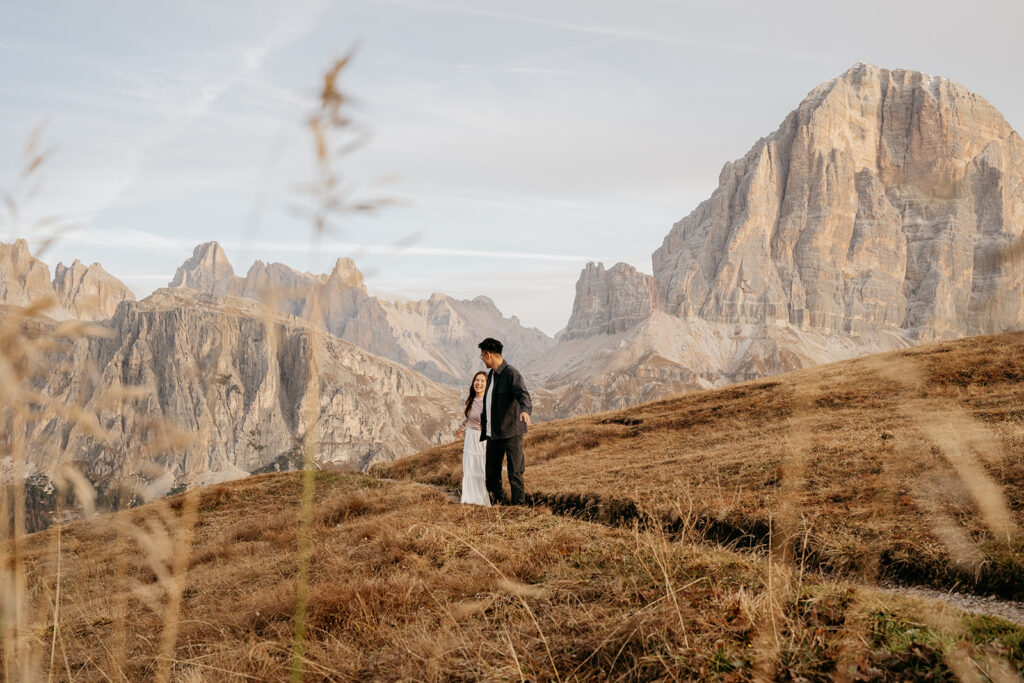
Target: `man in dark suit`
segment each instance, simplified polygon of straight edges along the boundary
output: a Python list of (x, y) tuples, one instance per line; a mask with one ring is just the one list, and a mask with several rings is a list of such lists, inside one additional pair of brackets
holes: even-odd
[(511, 492), (511, 504), (516, 505), (525, 504), (525, 493), (523, 477), (525, 466), (523, 438), (531, 424), (532, 400), (521, 374), (516, 369), (505, 362), (502, 356), (503, 344), (496, 339), (487, 338), (478, 345), (481, 351), (481, 358), (489, 370), (484, 396), (481, 420), (481, 441), (486, 441), (486, 486), (494, 504), (504, 504), (502, 481), (502, 462), (507, 456), (507, 469)]

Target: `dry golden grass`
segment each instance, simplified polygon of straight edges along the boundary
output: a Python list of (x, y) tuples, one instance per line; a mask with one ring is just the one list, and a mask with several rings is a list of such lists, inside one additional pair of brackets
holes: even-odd
[[(771, 535), (777, 557), (800, 567), (870, 580), (890, 580), (970, 589), (1024, 599), (1024, 560), (1021, 531), (1024, 508), (1024, 333), (971, 338), (829, 365), (713, 391), (697, 392), (624, 410), (538, 425), (527, 436), (527, 490), (532, 500), (581, 517), (628, 524), (635, 518), (652, 519), (693, 537), (766, 548)], [(456, 489), (461, 479), (460, 444), (449, 444), (379, 468), (380, 475), (418, 480)]]
[[(24, 545), (27, 532), (46, 527), (73, 505), (75, 515), (92, 515), (99, 497), (107, 510), (137, 505), (146, 480), (184, 463), (178, 479), (187, 490), (195, 484), (195, 463), (183, 459), (192, 435), (150, 412), (144, 400), (156, 387), (114, 385), (102, 392), (92, 387), (100, 373), (90, 354), (74, 354), (76, 347), (92, 351), (91, 339), (113, 333), (109, 329), (73, 321), (57, 325), (46, 316), (61, 308), (55, 296), (26, 292), (18, 299), (35, 296), (26, 306), (0, 306), (0, 558), (0, 636), (5, 680), (35, 680), (46, 650), (52, 678), (58, 646), (66, 634), (61, 631), (63, 536), (60, 528), (50, 538), (49, 556), (57, 568), (51, 603), (52, 625), (49, 647), (37, 638), (27, 606), (32, 594)], [(199, 493), (191, 491), (178, 501), (179, 514), (165, 514), (143, 519), (121, 518), (107, 533), (109, 543), (120, 549), (130, 542), (142, 550), (153, 580), (136, 587), (136, 594), (152, 612), (155, 619), (142, 639), (159, 646), (147, 677), (162, 682), (170, 677), (195, 529)], [(348, 57), (336, 61), (323, 77), (318, 107), (307, 121), (314, 142), (317, 176), (304, 190), (315, 239), (333, 227), (333, 221), (347, 212), (373, 210), (386, 201), (352, 201), (350, 188), (335, 167), (336, 160), (359, 144), (361, 136), (345, 113), (348, 98), (337, 86), (338, 77), (349, 61)], [(304, 475), (301, 511), (297, 522), (298, 548), (291, 560), (298, 570), (291, 642), (293, 679), (302, 677), (312, 519), (313, 471), (317, 445), (314, 435), (302, 439)], [(24, 165), (14, 185), (1, 193), (6, 214), (0, 216), (0, 224), (11, 232), (32, 234), (40, 243), (37, 258), (69, 227), (50, 218), (42, 224), (22, 225), (20, 208), (39, 192), (41, 167), (51, 152), (41, 150), (41, 129), (36, 129), (24, 149)], [(127, 593), (115, 591), (109, 607), (111, 631), (102, 645), (109, 671), (123, 671), (132, 654)], [(70, 434), (84, 434), (97, 453), (114, 450), (112, 465), (105, 472), (93, 462), (80, 462), (78, 448), (68, 446)], [(110, 448), (113, 424), (120, 420), (131, 425), (130, 453)], [(112, 585), (119, 585), (133, 570), (122, 553), (112, 560)], [(315, 434), (315, 404), (302, 407), (305, 434)], [(12, 263), (11, 283), (25, 282), (30, 263)], [(319, 336), (311, 335), (313, 360), (309, 380), (316, 387)], [(64, 445), (54, 448), (41, 437), (62, 432)], [(273, 316), (266, 307), (263, 323)], [(267, 292), (270, 302), (279, 293)]]
[[(660, 530), (626, 530), (552, 514), (547, 508), (480, 508), (452, 503), (445, 494), (421, 485), (321, 472), (316, 475), (308, 575), (307, 619), (302, 664), (306, 680), (501, 680), (798, 679), (899, 680), (928, 673), (947, 679), (958, 665), (1012, 673), (1024, 660), (1024, 630), (951, 612), (937, 613), (926, 604), (801, 574), (782, 562), (676, 541)], [(167, 558), (148, 541), (119, 530), (173, 526), (187, 508), (183, 496), (28, 536), (23, 552), (27, 575), (26, 612), (34, 658), (26, 668), (36, 677), (58, 680), (147, 680), (168, 663), (171, 680), (283, 680), (292, 672), (294, 616), (300, 569), (296, 563), (304, 485), (301, 474), (271, 474), (199, 490), (198, 511), (171, 655), (161, 648)], [(58, 630), (53, 628), (58, 572), (62, 594)], [(52, 553), (58, 533), (62, 551)]]

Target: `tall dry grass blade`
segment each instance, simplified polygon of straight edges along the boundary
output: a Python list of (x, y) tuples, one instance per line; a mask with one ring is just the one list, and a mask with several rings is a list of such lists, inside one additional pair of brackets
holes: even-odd
[(161, 657), (161, 664), (154, 679), (161, 683), (170, 680), (171, 667), (175, 660), (174, 656), (180, 624), (180, 615), (183, 595), (187, 578), (187, 571), (191, 554), (194, 531), (198, 512), (200, 491), (194, 487), (194, 481), (185, 494), (181, 514), (178, 521), (178, 531), (174, 546), (174, 555), (171, 570), (171, 577), (168, 583), (169, 598), (164, 610), (164, 621), (160, 647)]
[[(556, 662), (551, 651), (547, 638), (534, 613), (522, 593), (515, 591), (514, 594), (518, 597), (520, 602), (530, 617), (539, 635), (547, 653), (552, 669), (556, 681), (561, 681)], [(457, 535), (453, 535), (456, 539), (467, 547), (484, 560), (498, 575), (504, 582), (509, 582), (509, 578), (483, 553), (475, 546), (467, 540)]]
[(311, 332), (308, 336), (311, 347), (309, 365), (309, 377), (303, 397), (303, 412), (305, 427), (303, 447), (303, 469), (299, 535), (298, 544), (298, 568), (292, 651), (291, 679), (294, 683), (303, 679), (303, 669), (307, 623), (307, 608), (309, 584), (309, 566), (311, 554), (312, 538), (313, 505), (315, 490), (315, 462), (318, 446), (317, 426), (320, 414), (320, 375), (318, 362), (320, 357), (320, 336)]
[(959, 416), (932, 412), (924, 405), (918, 404), (908, 408), (918, 426), (940, 450), (969, 491), (991, 533), (1009, 544), (1019, 532), (1002, 489), (985, 470), (971, 447), (972, 442), (992, 442), (984, 430)]
[(781, 490), (779, 496), (779, 505), (777, 514), (769, 511), (772, 521), (769, 525), (770, 531), (771, 557), (787, 566), (794, 562), (794, 540), (800, 536), (802, 531), (800, 502), (806, 485), (806, 474), (810, 458), (807, 446), (810, 442), (811, 435), (807, 431), (807, 427), (793, 418), (787, 418), (786, 438), (780, 445), (782, 455), (781, 462), (777, 470)]
[(938, 505), (936, 497), (942, 494), (923, 485), (914, 497), (915, 502), (920, 510), (927, 515), (931, 531), (947, 551), (954, 564), (977, 577), (985, 564), (985, 557), (980, 548), (954, 518)]
[(660, 569), (666, 593), (671, 599), (675, 614), (677, 618), (683, 640), (684, 647), (689, 648), (688, 630), (679, 605), (676, 593), (669, 575), (667, 558), (663, 556), (663, 552), (667, 555), (666, 545), (663, 532), (659, 529), (660, 551), (654, 534), (648, 534), (652, 556)]
[(520, 663), (518, 656), (515, 650), (515, 647), (507, 627), (506, 625), (504, 628), (504, 634), (509, 646), (510, 651), (518, 674), (520, 678), (521, 683), (525, 683), (526, 679), (525, 674)]
[[(1002, 489), (985, 470), (980, 460), (995, 463), (1001, 460), (998, 442), (987, 428), (949, 400), (917, 398), (904, 403), (902, 410), (942, 454), (969, 492), (986, 526), (995, 537), (1009, 545), (1020, 533)], [(951, 518), (929, 503), (933, 530), (960, 565), (978, 568), (981, 552)], [(896, 383), (908, 391), (921, 392), (927, 381), (924, 370), (910, 358), (901, 357), (894, 359), (871, 358), (866, 364), (872, 371)]]
[[(61, 565), (62, 558), (61, 547), (63, 524), (59, 524), (56, 533), (56, 582), (52, 623), (53, 630), (50, 648), (50, 655), (48, 671), (48, 681), (52, 681), (54, 670), (54, 663), (56, 652), (57, 638), (60, 628), (60, 613), (62, 566)], [(62, 509), (59, 505), (58, 512)]]

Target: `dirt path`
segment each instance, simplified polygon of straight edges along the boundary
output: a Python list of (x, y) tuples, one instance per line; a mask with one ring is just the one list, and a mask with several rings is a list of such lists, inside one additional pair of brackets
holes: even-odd
[(943, 602), (965, 612), (999, 617), (1019, 625), (1024, 625), (1024, 602), (1019, 602), (1004, 600), (997, 598), (948, 591), (944, 591), (918, 586), (879, 586), (882, 590), (894, 594), (918, 597)]

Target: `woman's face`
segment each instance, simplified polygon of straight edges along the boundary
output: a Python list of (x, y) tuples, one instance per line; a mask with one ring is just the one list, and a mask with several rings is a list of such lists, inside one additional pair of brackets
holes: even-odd
[(482, 375), (476, 375), (473, 381), (473, 387), (477, 395), (482, 395), (485, 389), (486, 385), (486, 376)]

